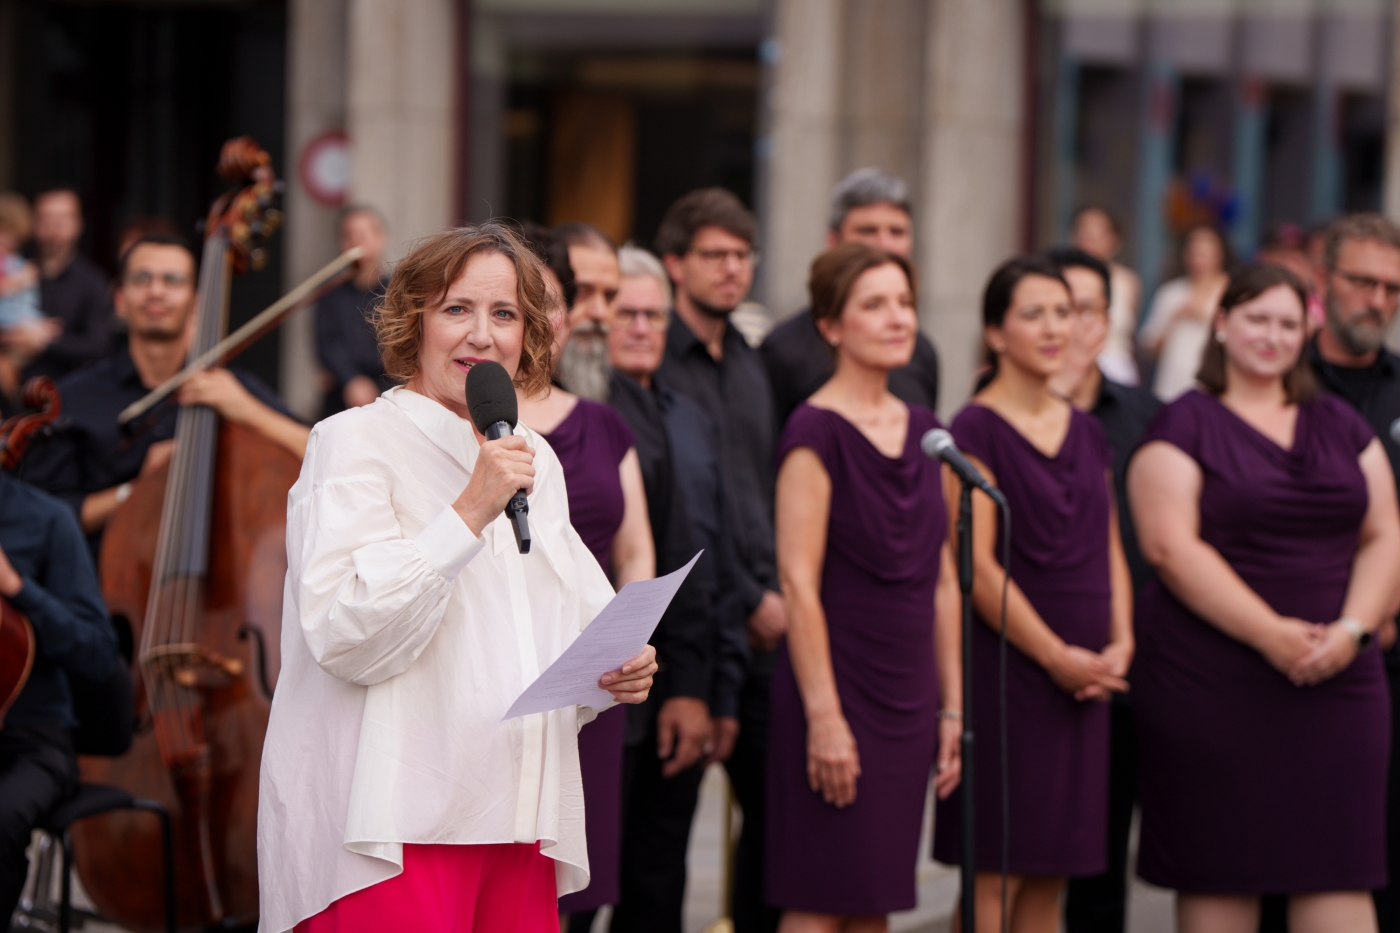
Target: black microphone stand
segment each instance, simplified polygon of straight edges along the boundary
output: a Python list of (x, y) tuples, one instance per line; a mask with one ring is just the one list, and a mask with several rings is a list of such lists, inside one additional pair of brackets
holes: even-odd
[(962, 601), (962, 711), (960, 800), (961, 804), (961, 838), (960, 869), (961, 929), (969, 933), (976, 930), (975, 918), (974, 773), (974, 736), (972, 722), (973, 701), (972, 682), (972, 646), (974, 627), (972, 596), (974, 577), (972, 545), (972, 484), (962, 479), (957, 529), (959, 582)]

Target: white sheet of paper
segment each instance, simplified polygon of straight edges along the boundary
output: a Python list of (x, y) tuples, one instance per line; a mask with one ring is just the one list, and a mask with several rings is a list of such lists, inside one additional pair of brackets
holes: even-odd
[(620, 669), (622, 665), (641, 653), (675, 594), (701, 555), (702, 549), (684, 566), (669, 574), (651, 580), (631, 582), (622, 589), (551, 666), (514, 701), (502, 720), (577, 705), (601, 707), (612, 702), (612, 695), (597, 685), (603, 674)]

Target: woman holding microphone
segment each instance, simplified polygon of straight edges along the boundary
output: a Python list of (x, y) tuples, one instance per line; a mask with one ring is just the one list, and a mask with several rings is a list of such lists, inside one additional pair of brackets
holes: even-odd
[[(301, 477), (289, 495), (287, 584), (284, 592), (282, 666), (264, 748), (259, 815), (261, 930), (354, 933), (391, 929), (522, 933), (557, 929), (556, 898), (589, 883), (576, 733), (597, 711), (573, 707), (501, 721), (513, 699), (556, 659), (612, 596), (604, 573), (570, 525), (562, 471), (547, 442), (521, 424), (511, 436), (488, 442), (475, 430), (466, 408), (465, 381), (470, 367), (487, 360), (501, 364), (523, 392), (548, 381), (552, 337), (539, 261), (513, 232), (495, 223), (430, 236), (397, 265), (375, 322), (387, 372), (402, 383), (372, 404), (324, 420), (313, 431)], [(649, 648), (618, 671), (602, 674), (599, 684), (621, 702), (644, 701), (657, 669)], [(532, 550), (522, 556), (502, 508), (522, 487), (529, 495)]]
[(776, 516), (778, 566), (791, 624), (773, 680), (768, 758), (766, 892), (768, 902), (783, 909), (780, 933), (877, 933), (886, 929), (886, 914), (915, 906), (918, 839), (931, 768), (940, 797), (949, 794), (959, 781), (960, 679), (959, 599), (947, 534), (940, 466), (920, 452), (920, 439), (939, 423), (932, 411), (900, 402), (888, 389), (889, 370), (909, 364), (917, 331), (913, 275), (907, 259), (853, 242), (819, 255), (812, 265), (810, 286), (813, 318), (836, 358), (835, 375), (790, 417), (779, 447)]

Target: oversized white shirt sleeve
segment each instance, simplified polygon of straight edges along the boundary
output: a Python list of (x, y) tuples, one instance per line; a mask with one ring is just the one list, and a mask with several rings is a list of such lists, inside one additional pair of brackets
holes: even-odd
[(300, 623), (313, 658), (330, 675), (364, 685), (376, 684), (409, 668), (432, 638), (442, 620), (454, 579), (483, 546), (450, 505), (416, 536), (405, 538), (392, 508), (387, 484), (366, 480), (328, 483), (314, 489), (299, 507), (307, 510), (297, 523), (307, 529), (298, 563), (303, 570), (297, 583)]

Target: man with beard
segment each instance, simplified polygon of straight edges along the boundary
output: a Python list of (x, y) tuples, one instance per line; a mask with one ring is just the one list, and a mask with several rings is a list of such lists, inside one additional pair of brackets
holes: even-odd
[[(1400, 303), (1400, 228), (1378, 214), (1355, 214), (1334, 222), (1325, 232), (1325, 251), (1317, 279), (1326, 321), (1306, 350), (1322, 385), (1351, 404), (1364, 416), (1381, 440), (1400, 485), (1400, 358), (1382, 346)], [(1392, 870), (1390, 887), (1374, 893), (1380, 931), (1400, 931), (1400, 891), (1396, 867), (1400, 865), (1400, 754), (1400, 731), (1393, 731), (1388, 796), (1388, 856)], [(1400, 662), (1395, 646), (1395, 622), (1385, 621), (1379, 633), (1391, 686), (1393, 730), (1400, 729)]]
[(620, 277), (617, 249), (608, 237), (597, 228), (584, 223), (568, 222), (556, 226), (552, 231), (555, 238), (565, 244), (572, 273), (574, 297), (569, 309), (570, 339), (565, 343), (558, 366), (559, 381), (569, 391), (595, 401), (607, 401), (610, 376), (607, 343), (608, 324), (619, 289)]
[(667, 330), (666, 355), (659, 375), (669, 387), (699, 404), (716, 428), (726, 536), (732, 546), (735, 596), (739, 601), (752, 651), (739, 701), (737, 742), (725, 767), (745, 817), (734, 868), (732, 912), (736, 933), (771, 933), (777, 929), (779, 912), (763, 903), (763, 876), (768, 700), (776, 648), (787, 629), (786, 611), (777, 578), (773, 516), (774, 504), (776, 419), (767, 375), (760, 355), (730, 323), (729, 316), (749, 292), (754, 276), (756, 227), (752, 214), (733, 194), (719, 187), (689, 192), (669, 208), (658, 230), (655, 243), (674, 287), (675, 314)]
[(153, 233), (138, 240), (121, 260), (115, 308), (130, 330), (126, 348), (59, 381), (64, 416), (53, 436), (32, 448), (23, 461), (22, 477), (70, 504), (97, 557), (102, 531), (121, 503), (130, 495), (133, 481), (170, 462), (178, 410), (181, 405), (209, 405), (223, 418), (259, 433), (302, 457), (310, 430), (292, 418), (270, 390), (250, 374), (215, 368), (194, 375), (179, 391), (124, 431), (116, 422), (121, 411), (184, 368), (194, 330), (189, 325), (197, 307), (195, 257), (179, 237)]

